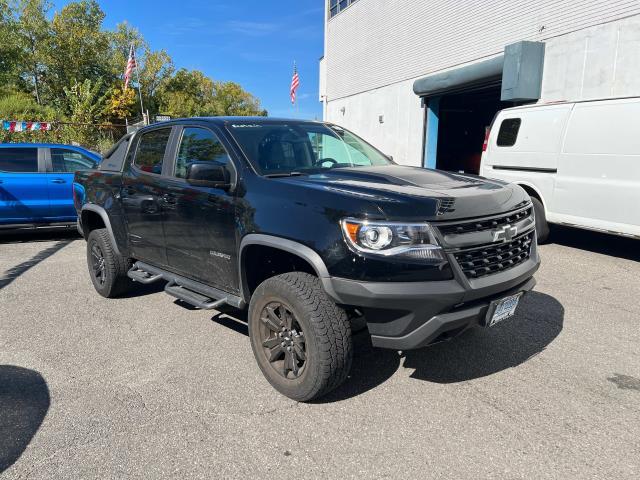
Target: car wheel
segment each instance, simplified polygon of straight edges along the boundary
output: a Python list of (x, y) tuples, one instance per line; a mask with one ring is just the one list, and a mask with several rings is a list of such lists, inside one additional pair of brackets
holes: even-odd
[(347, 378), (352, 363), (352, 342), (350, 325), (346, 312), (335, 304), (326, 294), (318, 278), (306, 273), (292, 272), (269, 278), (259, 285), (252, 296), (249, 308), (249, 334), (254, 355), (262, 372), (271, 385), (282, 394), (296, 401), (309, 401), (323, 396), (338, 386)]
[(532, 197), (531, 200), (532, 200), (535, 216), (535, 223), (537, 235), (537, 240), (538, 244), (544, 243), (548, 240), (549, 234), (549, 226), (546, 220), (545, 210), (543, 204), (538, 198)]
[(127, 263), (120, 255), (116, 254), (113, 247), (107, 230), (103, 228), (91, 231), (87, 240), (87, 260), (90, 278), (97, 292), (101, 295), (107, 298), (113, 298), (125, 292), (131, 285), (132, 281), (126, 276), (127, 270)]

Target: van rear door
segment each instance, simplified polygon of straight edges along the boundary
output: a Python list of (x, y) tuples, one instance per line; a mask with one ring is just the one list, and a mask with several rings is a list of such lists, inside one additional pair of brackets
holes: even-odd
[(487, 148), (482, 157), (482, 175), (511, 182), (532, 185), (540, 194), (547, 210), (553, 210), (552, 202), (554, 185), (558, 164), (558, 158), (565, 126), (573, 104), (557, 104), (551, 105), (507, 109), (500, 112), (491, 130)]
[(575, 104), (566, 133), (559, 162), (554, 198), (555, 210), (562, 216), (558, 220), (585, 226), (625, 233), (640, 234), (640, 155), (640, 135), (637, 120), (640, 116), (640, 99), (622, 99), (620, 100), (587, 102)]

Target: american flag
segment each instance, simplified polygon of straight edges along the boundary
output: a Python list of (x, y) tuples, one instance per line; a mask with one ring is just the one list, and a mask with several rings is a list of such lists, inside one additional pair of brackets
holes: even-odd
[(136, 62), (133, 45), (131, 45), (127, 64), (124, 75), (124, 82), (125, 80), (124, 88), (127, 88), (132, 76), (133, 69), (137, 67)]
[(294, 62), (294, 67), (293, 74), (291, 82), (290, 91), (290, 97), (292, 104), (295, 104), (296, 98), (296, 91), (299, 86), (300, 82), (299, 77), (295, 63)]

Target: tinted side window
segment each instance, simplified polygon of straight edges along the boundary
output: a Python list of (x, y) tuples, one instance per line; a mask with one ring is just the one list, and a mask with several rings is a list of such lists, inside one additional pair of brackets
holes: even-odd
[(86, 170), (95, 168), (97, 164), (94, 160), (78, 152), (67, 149), (51, 148), (51, 155), (53, 172), (60, 173), (73, 173), (71, 172)]
[(497, 145), (503, 147), (509, 147), (515, 145), (517, 138), (518, 133), (521, 123), (521, 118), (504, 119), (501, 124), (497, 139)]
[(0, 151), (0, 171), (20, 173), (33, 173), (38, 171), (37, 148), (2, 148)]
[(184, 128), (175, 166), (175, 176), (178, 178), (186, 178), (189, 165), (195, 162), (201, 162), (214, 163), (220, 165), (227, 165), (229, 160), (228, 154), (215, 134), (207, 129), (202, 128), (190, 127), (191, 128)]
[(142, 134), (138, 143), (135, 160), (135, 165), (141, 170), (150, 173), (161, 174), (164, 154), (167, 145), (171, 130), (170, 128), (164, 128), (147, 132)]

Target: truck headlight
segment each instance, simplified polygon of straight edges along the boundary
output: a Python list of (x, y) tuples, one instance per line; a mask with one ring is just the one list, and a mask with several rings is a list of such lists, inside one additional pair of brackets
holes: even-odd
[(446, 262), (446, 257), (438, 242), (431, 226), (427, 223), (413, 224), (398, 222), (381, 222), (347, 218), (340, 221), (346, 242), (350, 247), (358, 252), (396, 258), (402, 258), (422, 263), (441, 264)]

